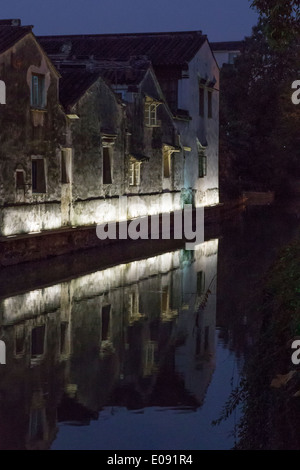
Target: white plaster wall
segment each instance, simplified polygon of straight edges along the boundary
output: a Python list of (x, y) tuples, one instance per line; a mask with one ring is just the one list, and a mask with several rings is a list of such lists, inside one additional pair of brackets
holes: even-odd
[[(94, 224), (103, 224), (116, 221), (129, 220), (138, 217), (163, 213), (167, 213), (181, 209), (180, 192), (176, 193), (163, 193), (156, 195), (138, 196), (131, 196), (122, 201), (120, 206), (120, 198), (96, 199), (92, 200), (75, 202), (72, 208), (71, 214), (71, 225), (78, 226), (86, 226)], [(61, 213), (61, 207), (60, 203), (47, 203), (49, 204), (23, 205), (1, 208), (1, 236), (9, 236), (45, 230), (57, 229), (62, 226)]]
[(61, 208), (60, 203), (48, 203), (50, 204), (23, 205), (1, 208), (2, 216), (1, 231), (1, 235), (6, 236), (15, 235), (24, 233), (35, 232), (43, 230), (47, 230), (56, 229), (61, 227)]
[(176, 193), (165, 193), (154, 195), (138, 195), (120, 199), (121, 198), (98, 199), (87, 201), (77, 201), (74, 205), (72, 225), (78, 226), (82, 225), (103, 224), (120, 220), (129, 220), (138, 217), (163, 213), (167, 213), (181, 209), (180, 202), (180, 192)]
[[(184, 78), (179, 80), (178, 93), (178, 108), (188, 110), (192, 119), (190, 122), (176, 121), (176, 125), (180, 133), (181, 138), (181, 142), (184, 146), (191, 147), (191, 152), (186, 152), (184, 180), (184, 187), (196, 189), (195, 200), (196, 207), (212, 205), (219, 202), (218, 164), (219, 152), (219, 69), (207, 42), (206, 41), (200, 50), (189, 64), (189, 78)], [(207, 92), (205, 95), (205, 101), (204, 118), (200, 117), (199, 112), (199, 78), (208, 79), (209, 81), (216, 80), (212, 100), (212, 110), (213, 116), (210, 120), (207, 116)], [(203, 178), (198, 178), (198, 159), (197, 138), (203, 146), (206, 140), (208, 145), (206, 150), (207, 160), (207, 176)]]

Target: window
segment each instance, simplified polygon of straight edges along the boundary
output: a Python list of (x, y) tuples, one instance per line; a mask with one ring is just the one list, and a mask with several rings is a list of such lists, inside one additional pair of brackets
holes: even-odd
[(16, 189), (24, 189), (25, 187), (25, 182), (24, 171), (22, 170), (16, 170)]
[(45, 163), (43, 158), (37, 158), (32, 160), (32, 192), (35, 193), (44, 193), (46, 192), (46, 188), (45, 167)]
[(130, 162), (129, 167), (129, 182), (130, 186), (136, 186), (140, 185), (140, 172), (141, 162)]
[(25, 351), (25, 330), (24, 325), (17, 325), (15, 331), (15, 354), (18, 356), (22, 355)]
[(169, 310), (169, 305), (170, 301), (169, 292), (169, 288), (170, 287), (167, 286), (163, 287), (162, 292), (161, 303), (162, 313), (170, 311)]
[(71, 182), (71, 178), (72, 158), (72, 150), (71, 148), (67, 148), (62, 150), (61, 155), (61, 180), (62, 184), (67, 184)]
[(60, 354), (63, 355), (67, 353), (68, 349), (68, 324), (67, 322), (63, 322), (60, 326)]
[(107, 305), (102, 308), (102, 315), (101, 320), (102, 324), (101, 333), (101, 340), (103, 341), (107, 341), (109, 338), (109, 333), (110, 317), (111, 305)]
[(32, 329), (31, 344), (31, 354), (32, 358), (43, 355), (44, 353), (45, 332), (45, 325), (43, 325)]
[(30, 418), (30, 425), (29, 430), (30, 440), (43, 440), (44, 436), (44, 410), (42, 409), (34, 409), (31, 411)]
[(144, 355), (144, 366), (143, 375), (146, 376), (151, 376), (153, 373), (154, 368), (155, 364), (155, 353), (157, 348), (157, 344), (153, 341), (149, 341), (145, 344)]
[(199, 115), (202, 117), (204, 117), (204, 104), (205, 90), (204, 88), (200, 86), (199, 89)]
[(170, 178), (171, 174), (171, 152), (166, 148), (164, 148), (163, 152), (164, 174), (164, 178)]
[(205, 272), (203, 271), (201, 271), (197, 273), (197, 292), (199, 296), (205, 292)]
[(103, 184), (111, 184), (112, 182), (111, 163), (111, 159), (110, 148), (108, 147), (103, 147)]
[(199, 155), (199, 178), (202, 178), (206, 176), (207, 174), (207, 158), (203, 151), (200, 151), (198, 155)]
[(38, 74), (34, 74), (32, 75), (31, 88), (31, 106), (39, 108), (44, 108), (46, 104), (45, 93), (45, 76), (43, 75)]
[(212, 91), (210, 90), (208, 90), (208, 118), (212, 118)]
[(157, 126), (157, 109), (158, 103), (145, 103), (145, 124), (148, 126)]
[(163, 93), (170, 108), (173, 112), (176, 112), (178, 107), (178, 81), (177, 79), (171, 80), (173, 79), (162, 79), (161, 78), (160, 83)]
[(128, 298), (128, 307), (129, 319), (133, 318), (139, 315), (139, 296), (138, 292), (130, 292)]

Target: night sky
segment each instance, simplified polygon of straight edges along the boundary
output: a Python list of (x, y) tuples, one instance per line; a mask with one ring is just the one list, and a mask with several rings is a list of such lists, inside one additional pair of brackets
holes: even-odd
[(210, 41), (240, 40), (251, 34), (251, 28), (257, 21), (257, 14), (251, 9), (249, 0), (24, 0), (3, 1), (1, 7), (1, 19), (21, 18), (23, 24), (29, 24), (34, 25), (34, 31), (36, 35), (92, 33), (115, 33), (196, 30), (202, 30), (204, 34), (207, 34)]

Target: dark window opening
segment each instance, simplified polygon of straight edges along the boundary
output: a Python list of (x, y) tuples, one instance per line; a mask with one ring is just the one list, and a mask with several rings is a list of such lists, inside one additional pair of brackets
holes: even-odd
[(46, 191), (45, 167), (44, 163), (44, 159), (35, 159), (33, 160), (32, 161), (32, 192), (37, 193), (45, 193)]
[(205, 272), (203, 271), (201, 271), (197, 273), (197, 291), (198, 295), (202, 295), (205, 291)]
[(104, 341), (108, 340), (109, 338), (109, 331), (110, 315), (111, 305), (108, 305), (102, 308), (102, 329), (101, 340)]
[(111, 161), (110, 150), (108, 147), (104, 147), (103, 150), (103, 184), (110, 184), (112, 183), (111, 166)]
[(167, 286), (163, 288), (162, 293), (162, 298), (161, 302), (162, 308), (162, 312), (168, 312), (169, 310), (169, 287)]
[(62, 184), (67, 184), (71, 182), (71, 165), (72, 149), (63, 149), (61, 155), (61, 180)]
[(33, 358), (44, 354), (44, 350), (45, 330), (45, 325), (44, 325), (37, 327), (32, 330), (31, 343), (31, 355)]
[(60, 354), (64, 354), (66, 353), (67, 339), (68, 323), (66, 322), (62, 323), (61, 322), (60, 335)]
[(205, 154), (201, 152), (199, 154), (199, 178), (202, 178), (206, 176), (207, 174), (207, 158)]
[(161, 81), (161, 85), (162, 89), (167, 101), (170, 108), (175, 113), (178, 107), (178, 80), (172, 80), (168, 79), (166, 80), (162, 79)]
[(209, 328), (207, 325), (205, 328), (204, 348), (204, 350), (207, 351), (209, 347)]
[(45, 106), (45, 76), (43, 75), (37, 74), (33, 74), (32, 76), (31, 89), (31, 106), (39, 108), (44, 108)]
[(25, 187), (25, 181), (24, 172), (21, 170), (17, 170), (16, 173), (16, 189), (24, 189)]
[(164, 150), (163, 152), (164, 164), (164, 178), (170, 178), (171, 172), (171, 158), (170, 153), (168, 150)]
[(205, 96), (204, 91), (205, 91), (203, 87), (199, 87), (199, 115), (202, 117), (204, 117), (204, 104), (205, 100), (204, 98)]
[(18, 326), (16, 331), (15, 338), (15, 351), (16, 355), (19, 355), (24, 353), (25, 349), (25, 330), (24, 326)]
[(212, 91), (209, 90), (208, 93), (208, 118), (212, 118)]

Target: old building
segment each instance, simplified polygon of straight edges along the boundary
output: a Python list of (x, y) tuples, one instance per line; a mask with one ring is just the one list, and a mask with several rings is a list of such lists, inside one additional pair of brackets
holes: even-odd
[[(0, 138), (1, 142), (0, 157), (1, 170), (0, 175), (0, 234), (7, 236), (19, 233), (25, 233), (60, 227), (61, 223), (60, 192), (60, 148), (64, 142), (65, 116), (58, 99), (59, 74), (35, 38), (30, 26), (20, 26), (19, 21), (0, 24), (0, 78), (2, 82), (2, 101), (0, 117)], [(3, 82), (5, 87), (3, 92)]]
[[(133, 59), (129, 62), (113, 63), (101, 62), (90, 71), (89, 64), (71, 63), (60, 67), (62, 78), (60, 88), (60, 98), (68, 117), (68, 148), (69, 159), (63, 186), (62, 203), (66, 209), (63, 223), (75, 226), (95, 223), (102, 224), (117, 220), (123, 220), (180, 209), (181, 205), (181, 189), (183, 185), (183, 157), (172, 115), (165, 100), (152, 68), (148, 61)], [(119, 196), (127, 196), (126, 204), (120, 208)]]
[(64, 67), (68, 64), (80, 63), (88, 65), (90, 70), (97, 69), (100, 62), (110, 61), (112, 67), (115, 61), (127, 61), (134, 57), (140, 56), (147, 57), (151, 62), (154, 70), (172, 113), (175, 125), (180, 137), (181, 146), (184, 150), (184, 161), (182, 193), (184, 202), (192, 202), (197, 206), (205, 206), (219, 203), (218, 180), (218, 118), (219, 96), (219, 70), (210, 46), (206, 36), (199, 32), (132, 34), (64, 36), (38, 37), (41, 44), (58, 67)]
[[(219, 203), (218, 176), (218, 105), (219, 99), (218, 68), (206, 37), (199, 32), (165, 33), (126, 35), (67, 36), (35, 38), (31, 27), (21, 25), (20, 20), (1, 20), (0, 25), (0, 99), (1, 103), (0, 198), (0, 236), (7, 237), (43, 232), (51, 234), (51, 230), (90, 226), (179, 210), (188, 202), (196, 207), (214, 205)], [(84, 240), (77, 244), (75, 236), (60, 231), (50, 252), (37, 246), (37, 242), (24, 241), (23, 245), (17, 245), (12, 255), (6, 248), (4, 265), (21, 260), (43, 257), (90, 245), (89, 241)]]

